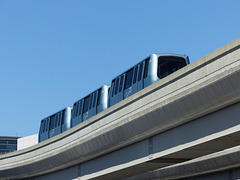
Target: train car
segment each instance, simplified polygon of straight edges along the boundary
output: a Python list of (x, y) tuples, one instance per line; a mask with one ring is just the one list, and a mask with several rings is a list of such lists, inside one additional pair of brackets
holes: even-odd
[(150, 56), (134, 66), (125, 72), (121, 74), (112, 80), (108, 101), (109, 107), (115, 104), (137, 92), (159, 80), (180, 69), (188, 64), (189, 64), (189, 60), (188, 56), (184, 55), (170, 54), (151, 54)]
[(109, 85), (103, 85), (102, 87), (91, 93), (90, 94), (74, 103), (73, 108), (71, 122), (71, 127), (73, 127), (82, 122), (88, 119), (104, 110), (108, 108), (108, 97)]
[(50, 116), (45, 118), (41, 121), (39, 133), (39, 142), (41, 142), (59, 134), (69, 129), (70, 129), (71, 113), (72, 107), (66, 107), (66, 108)]

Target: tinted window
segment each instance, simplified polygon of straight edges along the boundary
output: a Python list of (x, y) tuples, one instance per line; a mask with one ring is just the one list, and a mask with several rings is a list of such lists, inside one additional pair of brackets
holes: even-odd
[(72, 116), (75, 117), (76, 117), (77, 113), (77, 107), (76, 109), (77, 103), (74, 103), (73, 107)]
[(84, 108), (83, 113), (86, 113), (88, 110), (89, 106), (89, 102), (90, 96), (89, 96), (85, 98), (84, 101)]
[(82, 115), (82, 103), (83, 105), (82, 100), (78, 102), (78, 106), (77, 115), (78, 117), (81, 113)]
[(101, 95), (102, 89), (100, 89), (99, 88), (98, 93), (97, 106), (101, 105), (100, 104), (101, 99)]
[(43, 119), (41, 122), (40, 132), (41, 134), (44, 130), (44, 126), (45, 122)]
[(50, 130), (54, 129), (55, 120), (54, 116), (51, 116), (50, 119)]
[(64, 121), (65, 110), (63, 110), (61, 114), (61, 124), (62, 126), (65, 122)]
[(125, 87), (125, 89), (127, 89), (132, 86), (133, 72), (133, 68), (129, 70), (126, 74)]
[(61, 125), (62, 117), (61, 118), (62, 112), (59, 112), (58, 115), (58, 126), (60, 126)]
[(138, 80), (139, 82), (142, 78), (143, 66), (143, 61), (140, 65), (138, 76)]
[(186, 65), (186, 63), (185, 59), (180, 57), (164, 56), (160, 56), (158, 59), (158, 76), (159, 78), (163, 78), (180, 69)]
[(133, 84), (135, 84), (137, 79), (138, 70), (138, 66), (136, 66), (134, 70), (134, 73)]
[(0, 140), (0, 144), (3, 144), (1, 145), (5, 144), (6, 145), (7, 144), (12, 145), (16, 145), (17, 144), (17, 140)]
[(59, 127), (63, 122), (63, 115), (62, 117), (63, 112), (62, 110), (59, 114)]
[(124, 75), (121, 75), (120, 78), (119, 91), (120, 93), (122, 91), (123, 83)]
[(56, 117), (57, 121), (57, 126), (60, 126), (60, 114), (62, 112), (57, 113)]
[(145, 62), (144, 76), (145, 79), (148, 75), (149, 63), (149, 57)]
[(45, 119), (44, 122), (44, 131), (43, 129), (44, 132), (47, 131), (47, 119)]
[(93, 95), (91, 93), (89, 101), (89, 111), (92, 107), (92, 99)]
[(117, 78), (116, 81), (115, 90), (114, 94), (116, 95), (118, 93), (119, 83), (119, 78)]
[(114, 94), (115, 82), (115, 78), (112, 82), (112, 87), (111, 85), (112, 89), (112, 98)]
[(57, 114), (55, 114), (54, 117), (54, 127), (57, 127), (58, 121), (57, 122), (58, 118), (57, 120)]
[(93, 109), (95, 107), (96, 103), (97, 92), (98, 91), (94, 92), (93, 97)]
[(50, 118), (48, 118), (44, 121), (46, 121), (45, 124), (45, 129), (46, 127), (45, 131), (47, 131), (49, 128), (49, 124)]
[(75, 108), (74, 112), (75, 110), (75, 116), (74, 117), (78, 116), (78, 115), (79, 101), (78, 103), (77, 101)]

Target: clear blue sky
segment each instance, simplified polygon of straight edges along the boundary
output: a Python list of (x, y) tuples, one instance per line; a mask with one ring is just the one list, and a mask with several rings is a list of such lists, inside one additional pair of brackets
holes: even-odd
[(50, 115), (67, 106), (71, 106), (76, 101), (104, 84), (110, 84), (112, 78), (126, 70), (152, 53), (174, 53), (187, 54), (192, 62), (204, 56), (222, 46), (240, 37), (240, 0), (202, 0), (198, 1), (188, 0), (58, 0), (26, 0), (18, 1), (0, 0), (0, 113), (0, 136), (26, 136), (38, 133), (41, 119)]

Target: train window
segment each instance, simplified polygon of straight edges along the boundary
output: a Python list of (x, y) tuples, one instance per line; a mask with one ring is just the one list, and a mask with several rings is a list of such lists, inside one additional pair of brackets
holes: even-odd
[(43, 119), (41, 122), (40, 133), (43, 133), (44, 131), (44, 127), (45, 121)]
[(60, 112), (56, 114), (56, 122), (55, 127), (60, 125), (60, 118), (59, 114)]
[(115, 78), (112, 82), (112, 98), (114, 94), (115, 84)]
[(62, 112), (62, 111), (58, 113), (58, 126), (60, 126), (62, 121), (62, 116), (61, 118)]
[(98, 91), (94, 92), (93, 97), (93, 109), (95, 107), (96, 103), (97, 92)]
[(127, 89), (132, 86), (132, 81), (133, 77), (132, 79), (133, 75), (133, 68), (129, 70), (126, 74), (125, 87), (125, 89)]
[(123, 83), (124, 75), (121, 75), (120, 78), (119, 91), (120, 93), (122, 91)]
[(59, 113), (55, 114), (55, 127), (59, 126), (58, 125), (58, 114)]
[(44, 133), (47, 129), (47, 119), (44, 119), (44, 123), (45, 121), (44, 126), (44, 131), (43, 129)]
[(77, 116), (78, 110), (78, 103), (76, 102), (73, 107), (73, 118)]
[(46, 128), (45, 130), (46, 132), (49, 128), (49, 124), (50, 118), (48, 118), (46, 119), (45, 128)]
[(148, 75), (149, 61), (150, 58), (149, 57), (146, 61), (145, 59), (145, 66), (144, 73), (144, 77), (145, 79)]
[(138, 65), (134, 68), (134, 72), (133, 83), (134, 85), (136, 83), (137, 77), (139, 66)]
[(65, 110), (63, 110), (61, 114), (61, 124), (62, 126), (65, 122), (64, 121)]
[(75, 115), (76, 118), (80, 113), (80, 102), (79, 100), (76, 104)]
[(90, 96), (87, 96), (84, 100), (84, 102), (83, 113), (86, 113), (88, 111), (89, 103)]
[(75, 116), (76, 118), (79, 114), (79, 102), (76, 103), (75, 112)]
[(63, 111), (59, 112), (59, 117), (58, 118), (59, 120), (58, 123), (59, 121), (58, 125), (59, 127), (62, 123), (62, 112)]
[(54, 122), (55, 124), (54, 120), (55, 120), (54, 116), (51, 116), (50, 119), (50, 130), (54, 129)]
[(163, 78), (167, 76), (181, 68), (185, 66), (186, 64), (186, 63), (185, 59), (180, 57), (164, 56), (160, 56), (158, 59), (158, 76), (159, 78)]
[(89, 111), (92, 107), (92, 100), (93, 94), (90, 95), (89, 104)]
[(55, 114), (54, 117), (54, 127), (58, 126), (57, 125), (57, 114)]
[(100, 105), (101, 97), (102, 88), (98, 90), (98, 94), (97, 105), (98, 107)]
[(78, 115), (81, 115), (82, 113), (82, 108), (83, 104), (82, 100), (78, 102), (79, 106), (78, 107)]
[(114, 94), (116, 95), (118, 93), (119, 83), (120, 78), (118, 78), (117, 77), (115, 86), (115, 90)]
[(77, 103), (74, 103), (72, 112), (72, 116), (73, 118), (76, 117), (76, 113), (77, 109), (76, 107)]
[(138, 80), (139, 82), (142, 78), (143, 66), (143, 61), (140, 65), (138, 76)]

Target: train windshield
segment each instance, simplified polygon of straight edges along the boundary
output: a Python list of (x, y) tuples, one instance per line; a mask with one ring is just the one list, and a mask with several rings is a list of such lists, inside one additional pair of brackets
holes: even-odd
[(158, 59), (158, 76), (160, 79), (165, 77), (174, 72), (180, 69), (185, 66), (186, 66), (186, 61), (185, 59), (181, 57), (169, 56), (160, 56)]

